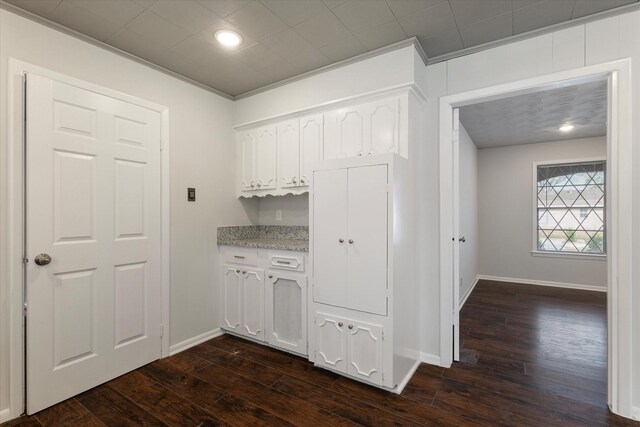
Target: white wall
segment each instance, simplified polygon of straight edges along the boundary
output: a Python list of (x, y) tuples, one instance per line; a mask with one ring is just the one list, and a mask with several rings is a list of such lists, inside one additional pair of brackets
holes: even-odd
[(478, 259), (479, 246), (482, 246), (484, 253), (484, 246), (479, 244), (480, 242), (478, 231), (478, 149), (461, 122), (459, 136), (459, 188), (460, 200), (459, 204), (460, 214), (460, 236), (464, 236), (466, 241), (460, 244), (460, 298), (463, 298), (479, 274)]
[(533, 256), (531, 252), (533, 247), (532, 232), (535, 221), (533, 203), (533, 162), (563, 160), (594, 157), (606, 157), (606, 137), (589, 138), (481, 149), (478, 156), (479, 216), (480, 242), (482, 249), (480, 256), (480, 273), (483, 275), (594, 286), (606, 289), (607, 283), (607, 267), (606, 258), (572, 259), (551, 256)]
[[(299, 195), (271, 196), (267, 196), (258, 200), (258, 216), (259, 214), (258, 224), (263, 225), (280, 225), (305, 226), (309, 226), (309, 195), (307, 193)], [(282, 220), (276, 220), (276, 214), (279, 209), (282, 215)]]
[[(2, 162), (0, 180), (1, 232), (0, 283), (0, 411), (8, 406), (8, 354), (7, 329), (8, 299), (10, 290), (6, 275), (8, 263), (17, 260), (6, 260), (7, 228), (7, 176), (8, 112), (7, 107), (8, 59), (11, 57), (166, 106), (170, 109), (171, 197), (171, 343), (175, 344), (217, 328), (218, 323), (216, 226), (222, 224), (249, 224), (251, 214), (257, 222), (256, 204), (238, 202), (235, 196), (235, 147), (232, 126), (233, 102), (132, 61), (0, 9), (0, 130), (0, 158)], [(197, 187), (198, 202), (186, 203), (186, 187)], [(14, 292), (19, 291), (20, 282), (12, 284)]]
[[(438, 97), (461, 92), (587, 66), (627, 58), (632, 60), (632, 75), (631, 112), (623, 112), (623, 120), (632, 122), (632, 134), (637, 145), (640, 132), (640, 84), (640, 69), (637, 65), (640, 59), (640, 11), (634, 11), (483, 51), (426, 67), (427, 93), (429, 97), (426, 119), (428, 123), (427, 146), (437, 148), (439, 137), (439, 122)], [(422, 278), (426, 283), (423, 313), (424, 352), (440, 355), (439, 336), (439, 254), (430, 242), (438, 232), (438, 221), (422, 226), (420, 239), (423, 243), (421, 259), (430, 259), (432, 268), (422, 266)], [(420, 153), (421, 168), (428, 168), (428, 174), (422, 176), (423, 190), (419, 208), (424, 213), (430, 213), (429, 206), (438, 200), (438, 193), (429, 183), (438, 180), (438, 157), (428, 148)], [(632, 285), (634, 289), (631, 305), (633, 336), (640, 337), (640, 248), (632, 252), (633, 260)], [(627, 202), (630, 196), (635, 217), (640, 217), (640, 150), (633, 150), (632, 194), (627, 196)], [(640, 369), (636, 369), (632, 374), (633, 394), (624, 392), (621, 399), (631, 399), (640, 417)], [(640, 360), (640, 338), (633, 339), (631, 360)], [(635, 227), (630, 231), (633, 242), (640, 242), (640, 227)], [(432, 221), (434, 216), (424, 214), (422, 218)], [(626, 416), (631, 416), (630, 408), (624, 408)]]

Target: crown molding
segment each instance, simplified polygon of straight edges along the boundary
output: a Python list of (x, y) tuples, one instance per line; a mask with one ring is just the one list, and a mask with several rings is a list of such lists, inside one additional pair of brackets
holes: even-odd
[(453, 52), (432, 57), (428, 59), (427, 65), (438, 63), (490, 49), (543, 35), (595, 21), (635, 11), (640, 9), (640, 3), (636, 2), (593, 14), (567, 21), (537, 29), (524, 33), (474, 46)]
[(78, 32), (67, 27), (20, 8), (4, 1), (0, 0), (0, 8), (60, 32), (101, 48), (155, 70), (163, 73), (187, 83), (230, 100), (235, 100), (233, 96), (187, 77), (120, 49), (101, 41)]

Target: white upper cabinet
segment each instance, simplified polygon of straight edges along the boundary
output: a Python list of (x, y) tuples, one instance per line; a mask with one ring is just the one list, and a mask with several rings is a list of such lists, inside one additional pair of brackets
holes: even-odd
[(329, 112), (324, 115), (324, 129), (325, 133), (324, 150), (324, 160), (351, 157), (373, 154), (392, 153), (400, 153), (399, 145), (400, 97), (395, 97)]
[(285, 188), (298, 187), (300, 180), (300, 144), (299, 121), (296, 119), (277, 124), (277, 158), (278, 184), (281, 188)]
[(308, 192), (312, 181), (311, 165), (318, 161), (335, 159), (361, 157), (374, 154), (395, 153), (407, 158), (408, 152), (408, 117), (409, 95), (399, 95), (362, 104), (347, 106), (322, 113), (316, 113), (297, 117), (284, 121), (251, 129), (238, 131), (239, 151), (239, 197), (293, 194)]
[(259, 190), (274, 190), (277, 184), (276, 177), (276, 125), (269, 125), (257, 129), (254, 147), (255, 153), (255, 174), (256, 188)]
[(244, 131), (239, 134), (240, 158), (240, 187), (242, 191), (252, 191), (255, 187), (255, 178), (254, 180), (255, 162), (254, 146), (255, 140), (255, 132), (251, 131)]
[(324, 130), (323, 127), (323, 116), (319, 114), (301, 117), (299, 122), (300, 134), (299, 148), (300, 154), (300, 186), (307, 187), (311, 184), (312, 171), (310, 167), (312, 163), (323, 159)]

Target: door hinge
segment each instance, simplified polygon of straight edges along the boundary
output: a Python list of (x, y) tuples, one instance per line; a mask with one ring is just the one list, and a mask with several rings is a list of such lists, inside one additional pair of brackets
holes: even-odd
[(30, 260), (26, 257), (22, 257), (24, 258), (22, 260), (23, 264), (27, 264), (29, 261)]
[(27, 315), (27, 309), (28, 307), (26, 301), (23, 305), (23, 316), (26, 317)]
[(382, 332), (381, 335), (382, 340), (384, 340), (384, 332)]

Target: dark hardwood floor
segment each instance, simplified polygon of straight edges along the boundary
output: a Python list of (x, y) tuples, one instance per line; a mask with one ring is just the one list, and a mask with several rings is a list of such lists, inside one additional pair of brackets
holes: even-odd
[(311, 426), (374, 425), (438, 425), (535, 426), (640, 425), (611, 414), (606, 405), (607, 332), (606, 321), (606, 295), (601, 293), (483, 281), (478, 284), (463, 308), (461, 318), (462, 360), (449, 369), (422, 364), (400, 397), (314, 367), (304, 359), (226, 335), (204, 343), (172, 357), (155, 362), (34, 415), (9, 422), (4, 426), (89, 426), (164, 425), (187, 426), (223, 425), (300, 425)]

